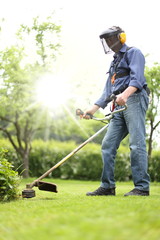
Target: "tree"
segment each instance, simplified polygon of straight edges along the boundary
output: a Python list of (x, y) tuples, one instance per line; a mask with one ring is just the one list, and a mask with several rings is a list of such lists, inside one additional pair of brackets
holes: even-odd
[(151, 158), (153, 146), (153, 139), (154, 133), (158, 128), (158, 127), (160, 124), (160, 83), (160, 64), (159, 66), (156, 62), (153, 67), (149, 68), (150, 67), (146, 67), (145, 74), (149, 88), (150, 88), (150, 101), (149, 108), (147, 112), (147, 119), (146, 117), (147, 124), (149, 127), (148, 147), (148, 155), (149, 159)]
[[(60, 26), (54, 25), (52, 17), (48, 17), (47, 21), (39, 23), (39, 17), (33, 18), (33, 25), (30, 27), (22, 25), (17, 33), (17, 44), (9, 47), (0, 52), (0, 80), (1, 84), (0, 93), (0, 129), (10, 141), (17, 153), (21, 158), (24, 166), (23, 177), (29, 177), (29, 154), (31, 150), (31, 142), (33, 137), (37, 130), (41, 128), (45, 120), (46, 112), (42, 110), (42, 106), (36, 102), (35, 95), (35, 89), (36, 83), (41, 75), (47, 72), (49, 72), (54, 60), (59, 47), (60, 47), (57, 36), (60, 31)], [(27, 54), (25, 45), (28, 41), (28, 38), (33, 45), (32, 50), (34, 50), (30, 58)], [(52, 39), (56, 39), (54, 43)]]

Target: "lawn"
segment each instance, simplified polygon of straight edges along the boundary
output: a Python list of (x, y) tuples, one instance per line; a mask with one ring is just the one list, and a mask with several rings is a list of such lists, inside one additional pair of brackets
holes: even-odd
[[(83, 181), (59, 180), (57, 179), (52, 181), (58, 185), (58, 193), (53, 193), (41, 191), (36, 188), (36, 198), (24, 199), (20, 198), (19, 200), (0, 204), (0, 240), (33, 240), (31, 239), (48, 240), (52, 239), (59, 240), (130, 240), (160, 240), (160, 183), (151, 183), (151, 196), (147, 197), (123, 197), (123, 194), (127, 192), (133, 188), (132, 183), (117, 183), (117, 196), (88, 197), (84, 195), (87, 191), (94, 190), (99, 186), (99, 182)], [(25, 183), (30, 183), (33, 179), (23, 180), (20, 187), (22, 191), (25, 187)]]

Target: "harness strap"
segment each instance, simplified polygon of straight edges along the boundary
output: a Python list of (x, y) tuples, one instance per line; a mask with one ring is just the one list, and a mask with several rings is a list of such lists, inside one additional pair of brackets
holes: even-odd
[(124, 77), (125, 76), (129, 75), (129, 71), (126, 70), (126, 71), (115, 75), (115, 79)]
[(123, 77), (129, 75), (130, 71), (129, 70), (125, 70), (124, 72), (118, 74), (117, 71), (118, 66), (120, 62), (122, 59), (123, 58), (124, 58), (128, 50), (132, 48), (133, 47), (128, 47), (126, 50), (126, 52), (122, 53), (121, 54), (118, 58), (118, 60), (112, 65), (113, 69), (113, 72), (111, 76), (111, 83), (114, 84), (115, 80), (115, 79)]

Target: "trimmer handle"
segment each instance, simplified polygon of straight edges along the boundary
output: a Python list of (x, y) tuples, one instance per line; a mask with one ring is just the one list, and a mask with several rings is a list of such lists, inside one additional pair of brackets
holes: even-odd
[(112, 103), (111, 112), (113, 112), (117, 104), (116, 103), (116, 98), (117, 98), (115, 94), (113, 94), (109, 97), (113, 102)]
[(116, 101), (116, 97), (117, 98), (115, 94), (112, 94), (110, 97), (111, 100)]
[(84, 113), (81, 109), (76, 109), (76, 115), (82, 117)]
[[(127, 105), (125, 104), (126, 105), (122, 106), (122, 108), (115, 110), (104, 116), (106, 117), (102, 118), (98, 118), (93, 116), (94, 115), (88, 114), (92, 120), (93, 119), (99, 121), (107, 120), (111, 120), (113, 118), (114, 114), (121, 112), (127, 109)], [(81, 117), (82, 118), (84, 113), (81, 109), (77, 109), (76, 111), (76, 115)]]
[[(83, 117), (84, 113), (81, 109), (76, 109), (76, 115), (80, 117), (81, 119)], [(86, 114), (89, 115), (92, 120), (93, 117), (94, 116), (88, 113)]]

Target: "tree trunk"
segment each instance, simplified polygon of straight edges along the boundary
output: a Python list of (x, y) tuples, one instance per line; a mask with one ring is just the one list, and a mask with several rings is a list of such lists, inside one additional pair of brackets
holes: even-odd
[(29, 176), (29, 152), (27, 151), (26, 153), (25, 151), (22, 157), (23, 164), (24, 168), (24, 170), (22, 174), (23, 178), (28, 178)]
[(150, 126), (151, 124), (150, 136), (149, 134), (148, 148), (148, 160), (152, 159), (151, 158), (152, 152), (152, 146), (153, 138), (153, 134), (154, 130), (152, 122), (151, 122)]

